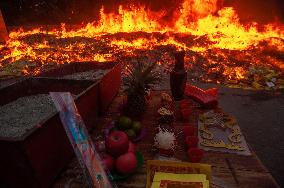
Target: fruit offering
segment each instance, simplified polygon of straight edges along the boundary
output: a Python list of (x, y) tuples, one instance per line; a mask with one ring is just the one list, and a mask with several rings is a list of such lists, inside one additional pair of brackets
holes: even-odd
[(123, 154), (116, 159), (115, 165), (117, 172), (123, 175), (126, 175), (134, 172), (137, 166), (137, 161), (135, 153), (131, 152), (126, 152), (128, 153)]
[(131, 118), (125, 116), (121, 116), (118, 120), (115, 125), (116, 126), (112, 128), (111, 131), (118, 130), (125, 132), (130, 140), (134, 140), (140, 134), (142, 129), (142, 125), (139, 121), (135, 121), (131, 120)]
[[(106, 139), (105, 144), (106, 152), (108, 153), (102, 153), (101, 156), (102, 161), (106, 169), (117, 175), (126, 176), (131, 174), (136, 170), (139, 165), (138, 163), (136, 145), (129, 141), (128, 136), (125, 132), (121, 131), (117, 131), (115, 130), (110, 133)], [(141, 153), (140, 155), (139, 153), (140, 157), (141, 159)]]
[(174, 112), (166, 108), (162, 107), (163, 108), (158, 109), (158, 113), (162, 116), (171, 116), (175, 113)]
[(127, 134), (122, 131), (112, 131), (108, 137), (107, 136), (106, 143), (106, 148), (107, 152), (111, 154), (112, 156), (117, 157), (124, 153), (128, 151), (129, 144), (129, 140)]
[(160, 116), (160, 120), (159, 118), (160, 123), (172, 123), (174, 119), (174, 111), (168, 109), (164, 107), (162, 107), (158, 109), (158, 113)]
[(115, 162), (113, 157), (110, 155), (106, 153), (105, 153), (101, 155), (102, 162), (106, 168), (110, 171), (112, 171), (114, 168), (114, 162)]
[(131, 152), (136, 153), (136, 145), (131, 142), (129, 142), (128, 152)]
[(161, 107), (165, 107), (164, 108), (173, 110), (174, 106), (173, 100), (172, 99), (170, 95), (166, 93), (161, 93)]
[(124, 116), (121, 116), (118, 121), (117, 127), (119, 130), (123, 130), (130, 129), (132, 124), (132, 120), (128, 117)]
[(159, 132), (155, 135), (154, 140), (154, 146), (159, 150), (160, 154), (160, 155), (169, 157), (174, 154), (174, 150), (176, 146), (177, 143), (176, 138), (174, 133), (161, 128), (159, 128)]
[(132, 128), (136, 134), (140, 133), (142, 127), (141, 123), (137, 121), (133, 121), (132, 126)]

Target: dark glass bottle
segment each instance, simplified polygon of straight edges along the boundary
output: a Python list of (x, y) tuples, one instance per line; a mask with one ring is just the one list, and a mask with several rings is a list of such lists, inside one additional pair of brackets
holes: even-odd
[(180, 100), (184, 98), (184, 92), (186, 84), (187, 78), (187, 72), (185, 71), (184, 64), (184, 60), (185, 52), (183, 51), (179, 51), (174, 54), (175, 58), (175, 65), (171, 73), (170, 74), (170, 82), (171, 92), (174, 99), (175, 100)]

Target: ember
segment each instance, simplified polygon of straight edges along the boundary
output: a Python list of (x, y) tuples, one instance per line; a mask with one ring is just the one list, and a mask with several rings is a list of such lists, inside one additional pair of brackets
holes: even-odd
[(146, 56), (158, 61), (160, 65), (168, 69), (173, 61), (173, 51), (178, 50), (186, 50), (186, 65), (192, 79), (225, 84), (229, 86), (260, 89), (284, 89), (284, 83), (284, 34), (283, 25), (277, 23), (266, 25), (261, 25), (254, 23), (244, 25), (239, 22), (239, 17), (232, 7), (219, 8), (217, 0), (184, 0), (180, 8), (175, 10), (174, 17), (167, 23), (161, 21), (166, 12), (162, 11), (154, 12), (142, 7), (131, 6), (127, 8), (120, 6), (117, 14), (113, 13), (105, 13), (103, 6), (100, 11), (100, 20), (80, 27), (70, 27), (64, 24), (59, 28), (24, 30), (13, 31), (9, 34), (10, 38), (5, 45), (0, 45), (0, 79), (17, 76), (30, 75), (35, 75), (51, 66), (64, 63), (94, 61), (104, 62), (109, 60), (128, 61), (137, 56)]

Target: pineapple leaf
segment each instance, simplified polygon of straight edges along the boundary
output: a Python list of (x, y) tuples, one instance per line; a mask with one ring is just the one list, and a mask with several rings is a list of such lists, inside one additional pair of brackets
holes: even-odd
[(124, 83), (126, 87), (125, 92), (129, 95), (134, 95), (139, 96), (137, 95), (144, 96), (146, 93), (146, 89), (149, 89), (155, 84), (159, 81), (159, 74), (153, 69), (156, 67), (156, 63), (147, 64), (140, 61), (136, 61), (127, 71), (127, 76), (124, 80)]

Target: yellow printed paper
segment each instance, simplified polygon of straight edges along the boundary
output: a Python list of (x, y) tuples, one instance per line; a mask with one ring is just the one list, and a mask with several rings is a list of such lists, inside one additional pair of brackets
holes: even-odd
[(155, 174), (151, 188), (171, 188), (169, 187), (176, 188), (174, 187), (181, 188), (181, 187), (188, 188), (208, 188), (209, 186), (209, 182), (210, 181), (206, 180), (206, 175), (202, 174), (178, 174), (170, 173), (156, 172)]
[(185, 182), (173, 181), (167, 180), (163, 180), (159, 182), (153, 182), (151, 188), (209, 188), (209, 181), (207, 180), (204, 182)]
[(160, 183), (162, 182), (153, 182), (151, 186), (151, 188), (160, 188)]
[(211, 165), (198, 163), (179, 162), (175, 161), (166, 161), (152, 160), (148, 160), (147, 163), (147, 183), (146, 188), (151, 188), (151, 185), (153, 181), (155, 173), (158, 172), (162, 172), (180, 174), (205, 174), (207, 180), (211, 181)]
[(172, 173), (156, 172), (154, 177), (153, 182), (158, 182), (162, 180), (182, 181), (191, 182), (202, 182), (206, 181), (206, 175), (202, 174), (178, 174)]
[[(161, 182), (160, 188), (209, 188), (209, 186), (208, 179), (206, 182), (200, 183), (202, 182), (172, 182), (170, 181), (165, 183), (167, 184), (163, 184), (163, 182)], [(207, 185), (206, 183), (207, 182)]]

